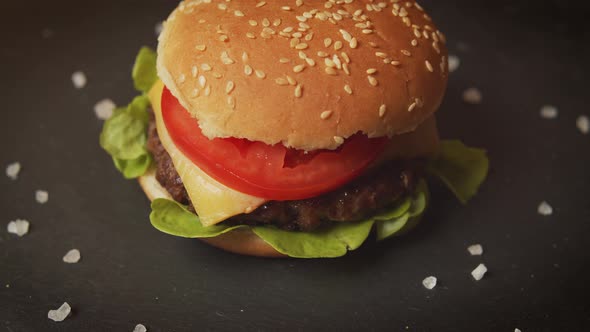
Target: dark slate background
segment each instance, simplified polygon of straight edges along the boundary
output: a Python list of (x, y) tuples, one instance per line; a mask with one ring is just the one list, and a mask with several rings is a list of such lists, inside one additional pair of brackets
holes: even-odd
[[(268, 260), (230, 255), (195, 241), (171, 237), (154, 230), (148, 222), (148, 202), (135, 182), (123, 180), (97, 143), (101, 125), (92, 111), (95, 102), (108, 96), (123, 106), (134, 94), (129, 74), (135, 54), (142, 45), (155, 46), (154, 26), (177, 4), (173, 1), (3, 1), (0, 5), (2, 44), (0, 51), (2, 114), (0, 125), (0, 166), (19, 160), (24, 166), (17, 182), (0, 175), (0, 331), (132, 331), (137, 322), (145, 324), (149, 331), (328, 330), (447, 331), (469, 330), (488, 331), (560, 331), (590, 330), (589, 280), (590, 196), (590, 136), (579, 133), (574, 124), (578, 114), (590, 115), (587, 104), (590, 49), (589, 31), (584, 24), (589, 11), (578, 1), (421, 1), (448, 37), (450, 51), (462, 60), (459, 70), (451, 75), (448, 92), (439, 114), (441, 135), (488, 148), (492, 164), (489, 180), (469, 206), (461, 206), (441, 186), (433, 186), (433, 203), (424, 223), (407, 236), (380, 244), (371, 244), (338, 260)], [(24, 217), (32, 223), (30, 234), (20, 238), (5, 232), (7, 222)], [(47, 311), (58, 307), (67, 300), (75, 311), (66, 321), (57, 324), (47, 319)], [(483, 91), (483, 104), (474, 106), (462, 103), (461, 92), (474, 85)], [(83, 90), (74, 89), (69, 76), (78, 69), (86, 72), (89, 82)], [(557, 120), (540, 119), (539, 108), (544, 104), (555, 104), (560, 110)], [(69, 266), (60, 260), (71, 247), (82, 250), (82, 262)], [(475, 282), (468, 273), (483, 261), (490, 270), (483, 280)], [(546, 218), (535, 212), (542, 199), (551, 202), (555, 214)], [(35, 189), (48, 189), (51, 198), (45, 206), (34, 202)], [(465, 248), (474, 242), (484, 245), (483, 257), (470, 257)], [(440, 284), (430, 292), (421, 285), (423, 277), (437, 275)], [(43, 38), (43, 29), (51, 29), (51, 36)]]

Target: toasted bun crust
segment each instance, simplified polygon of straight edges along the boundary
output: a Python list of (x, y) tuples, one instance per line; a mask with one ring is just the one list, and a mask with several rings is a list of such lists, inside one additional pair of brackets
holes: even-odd
[(390, 136), (411, 131), (435, 112), (441, 102), (447, 82), (447, 51), (444, 45), (444, 38), (421, 7), (413, 1), (389, 2), (348, 1), (332, 2), (305, 1), (300, 7), (295, 2), (273, 1), (220, 1), (186, 0), (170, 15), (160, 36), (158, 50), (158, 75), (191, 114), (197, 118), (204, 134), (209, 137), (237, 137), (271, 144), (282, 143), (286, 146), (305, 150), (334, 149), (346, 138), (360, 131), (371, 137)]
[[(238, 254), (262, 257), (286, 257), (277, 251), (249, 230), (242, 230), (238, 229), (212, 238), (207, 238), (199, 239), (208, 244), (226, 251)], [(152, 201), (157, 198), (164, 198), (171, 199), (169, 194), (159, 183), (155, 177), (155, 170), (152, 169), (138, 179), (140, 185), (147, 196)]]

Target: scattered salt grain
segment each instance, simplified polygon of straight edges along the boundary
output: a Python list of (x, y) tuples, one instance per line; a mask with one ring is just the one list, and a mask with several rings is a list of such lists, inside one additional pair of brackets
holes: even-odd
[(426, 277), (422, 282), (423, 286), (428, 289), (430, 290), (434, 288), (436, 286), (437, 282), (437, 278), (433, 276), (428, 276), (430, 277)]
[(79, 262), (80, 258), (81, 260), (81, 255), (79, 250), (77, 249), (71, 249), (71, 250), (67, 252), (65, 256), (64, 255), (63, 260), (65, 263), (69, 263), (71, 264)]
[(463, 92), (463, 98), (464, 102), (471, 104), (480, 104), (482, 100), (482, 94), (479, 89), (475, 88), (469, 88)]
[(83, 72), (79, 71), (77, 71), (73, 73), (71, 78), (75, 88), (80, 89), (86, 86), (87, 80), (86, 76)]
[(106, 120), (112, 116), (113, 112), (116, 107), (115, 103), (112, 100), (107, 98), (100, 101), (96, 103), (94, 107), (94, 111), (98, 119), (102, 120)]
[(454, 55), (449, 55), (448, 62), (448, 66), (449, 72), (453, 72), (457, 70), (460, 64), (460, 58)]
[(37, 202), (41, 204), (45, 204), (48, 200), (48, 192), (43, 190), (37, 190), (35, 193), (35, 198)]
[(582, 115), (576, 119), (576, 125), (579, 130), (582, 134), (588, 134), (590, 131), (590, 120), (588, 116)]
[(557, 118), (558, 114), (558, 110), (555, 106), (551, 105), (544, 105), (540, 110), (540, 114), (542, 118), (547, 119), (553, 119)]
[(69, 304), (65, 302), (56, 310), (50, 310), (48, 313), (48, 318), (56, 322), (60, 322), (67, 318), (71, 312), (71, 308)]
[(469, 246), (467, 249), (470, 254), (470, 255), (475, 256), (477, 255), (478, 256), (483, 254), (483, 249), (481, 245), (479, 244), (476, 244)]
[(155, 31), (156, 36), (159, 36), (163, 30), (163, 22), (158, 22), (157, 24), (156, 22), (155, 29), (154, 27)]
[(15, 180), (18, 178), (18, 175), (21, 169), (21, 165), (19, 162), (15, 162), (10, 164), (6, 167), (6, 174), (10, 179)]
[(9, 233), (18, 235), (20, 237), (28, 233), (30, 224), (27, 220), (19, 219), (18, 219), (14, 221), (10, 221), (8, 225), (7, 226), (7, 230)]
[(477, 281), (481, 280), (487, 271), (488, 271), (486, 266), (483, 264), (479, 264), (471, 273), (472, 277)]
[(546, 201), (542, 201), (539, 205), (537, 211), (540, 214), (544, 216), (548, 216), (552, 214), (553, 213), (553, 209), (552, 208)]
[(142, 324), (137, 324), (134, 329), (133, 332), (147, 332), (147, 328)]

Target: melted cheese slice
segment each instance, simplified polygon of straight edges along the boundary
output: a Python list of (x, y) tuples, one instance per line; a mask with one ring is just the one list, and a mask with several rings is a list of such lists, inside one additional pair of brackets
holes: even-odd
[(196, 212), (200, 219), (201, 223), (205, 226), (213, 225), (233, 216), (244, 213), (249, 213), (267, 201), (265, 199), (245, 194), (234, 190), (218, 182), (209, 176), (198, 167), (177, 148), (170, 137), (162, 118), (161, 107), (161, 99), (162, 91), (164, 86), (162, 82), (158, 81), (149, 92), (149, 96), (155, 116), (157, 129), (160, 140), (164, 148), (168, 152), (179, 175), (182, 180)]

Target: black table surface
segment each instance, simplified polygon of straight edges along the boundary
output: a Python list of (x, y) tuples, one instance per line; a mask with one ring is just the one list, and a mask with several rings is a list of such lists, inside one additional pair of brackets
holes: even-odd
[[(19, 160), (24, 167), (17, 182), (0, 176), (0, 331), (132, 331), (137, 322), (145, 324), (149, 331), (262, 330), (514, 331), (515, 327), (525, 331), (590, 330), (590, 249), (590, 138), (575, 128), (576, 117), (588, 114), (589, 31), (584, 25), (588, 11), (575, 1), (422, 1), (449, 40), (450, 53), (460, 57), (462, 65), (450, 77), (447, 95), (438, 115), (442, 136), (487, 148), (492, 164), (490, 175), (478, 196), (464, 207), (439, 185), (432, 186), (434, 200), (424, 222), (410, 234), (384, 243), (371, 243), (339, 259), (308, 260), (251, 258), (224, 253), (195, 240), (180, 239), (158, 232), (148, 223), (149, 203), (136, 182), (123, 180), (97, 142), (102, 123), (93, 114), (94, 103), (107, 97), (123, 106), (135, 95), (129, 74), (135, 54), (142, 45), (156, 46), (154, 27), (177, 4), (173, 1), (3, 1), (0, 7), (2, 39), (0, 50), (2, 113), (0, 128), (0, 166)], [(6, 224), (19, 217), (31, 221), (31, 233), (21, 238), (6, 232)], [(58, 307), (66, 300), (73, 308), (73, 315), (60, 324), (47, 319), (47, 311)], [(484, 93), (481, 105), (466, 105), (461, 92), (474, 85)], [(69, 77), (78, 69), (86, 73), (89, 82), (84, 89), (75, 90)], [(560, 114), (554, 121), (541, 118), (538, 111), (543, 104), (557, 105)], [(83, 259), (77, 264), (64, 264), (61, 257), (71, 248), (79, 248)], [(482, 262), (490, 269), (482, 281), (473, 281), (469, 272)], [(35, 189), (48, 189), (50, 202), (42, 206), (34, 201)], [(536, 206), (545, 199), (555, 208), (552, 216), (540, 216)], [(465, 248), (474, 242), (483, 244), (484, 256), (470, 256)], [(421, 285), (423, 278), (435, 275), (440, 284), (430, 292)]]

